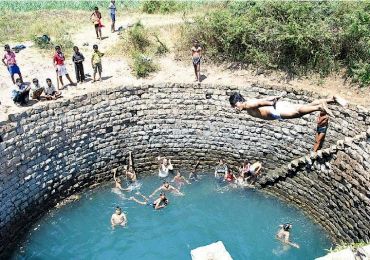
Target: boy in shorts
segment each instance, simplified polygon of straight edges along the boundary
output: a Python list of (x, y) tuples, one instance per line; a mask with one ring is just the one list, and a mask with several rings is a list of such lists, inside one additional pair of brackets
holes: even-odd
[(66, 76), (70, 83), (70, 85), (75, 85), (75, 84), (71, 79), (66, 69), (66, 67), (64, 63), (65, 59), (65, 57), (61, 50), (61, 48), (60, 46), (56, 46), (55, 48), (56, 52), (54, 55), (53, 59), (53, 63), (55, 68), (60, 82), (63, 88), (63, 86), (64, 86), (62, 78), (64, 76)]
[(17, 74), (19, 77), (21, 83), (23, 83), (22, 75), (18, 66), (16, 63), (16, 58), (15, 53), (11, 50), (9, 45), (7, 43), (4, 47), (5, 51), (5, 53), (2, 60), (3, 64), (8, 68), (9, 73), (10, 73), (13, 84), (17, 84), (16, 83), (14, 79), (14, 75)]
[(93, 47), (94, 52), (93, 52), (91, 60), (92, 66), (94, 70), (93, 78), (93, 82), (96, 82), (96, 73), (99, 72), (99, 81), (102, 81), (101, 75), (102, 71), (102, 68), (101, 57), (105, 55), (98, 50), (98, 45), (94, 44)]

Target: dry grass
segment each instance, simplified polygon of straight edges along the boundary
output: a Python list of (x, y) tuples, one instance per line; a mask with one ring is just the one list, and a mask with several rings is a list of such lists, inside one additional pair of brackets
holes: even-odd
[(42, 11), (26, 12), (19, 12), (7, 11), (3, 13), (0, 19), (0, 43), (28, 41), (34, 39), (34, 37), (43, 35), (45, 34), (50, 36), (53, 43), (60, 45), (72, 44), (69, 34), (74, 32), (74, 30), (78, 29), (78, 24), (88, 23), (90, 12), (86, 11), (58, 10), (40, 10)]

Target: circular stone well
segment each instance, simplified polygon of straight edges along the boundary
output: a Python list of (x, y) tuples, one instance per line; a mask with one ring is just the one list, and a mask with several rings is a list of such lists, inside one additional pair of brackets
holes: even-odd
[(366, 132), (370, 124), (370, 115), (367, 110), (359, 107), (342, 108), (337, 106), (332, 108), (336, 118), (331, 119), (324, 150), (316, 154), (311, 154), (316, 126), (314, 114), (296, 120), (265, 121), (250, 117), (246, 113), (236, 114), (228, 103), (228, 94), (238, 90), (248, 97), (285, 94), (284, 100), (296, 103), (313, 101), (317, 96), (307, 92), (290, 89), (276, 89), (270, 86), (248, 85), (241, 89), (230, 86), (162, 83), (151, 85), (129, 86), (105, 89), (66, 100), (42, 104), (19, 114), (10, 115), (8, 121), (0, 123), (0, 231), (0, 253), (5, 254), (35, 220), (39, 216), (62, 199), (89, 186), (112, 179), (112, 169), (123, 168), (127, 151), (133, 151), (135, 166), (141, 175), (156, 169), (156, 156), (161, 155), (169, 156), (177, 167), (190, 168), (196, 158), (201, 160), (201, 167), (211, 169), (218, 158), (224, 158), (234, 168), (244, 160), (258, 160), (263, 163), (265, 176), (259, 183), (259, 188), (299, 206), (325, 228), (335, 239), (347, 241), (369, 240), (370, 234), (370, 172), (370, 153), (369, 136)]

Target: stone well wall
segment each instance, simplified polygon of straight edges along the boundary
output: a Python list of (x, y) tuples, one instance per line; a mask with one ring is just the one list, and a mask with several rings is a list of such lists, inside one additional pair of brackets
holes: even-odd
[[(264, 121), (250, 117), (245, 113), (237, 114), (229, 107), (227, 95), (238, 89), (230, 86), (171, 84), (155, 84), (157, 85), (125, 86), (87, 94), (68, 100), (63, 100), (34, 107), (20, 114), (10, 115), (8, 121), (0, 123), (0, 217), (0, 253), (11, 246), (37, 217), (61, 199), (93, 184), (110, 180), (112, 176), (112, 169), (121, 167), (125, 162), (125, 156), (128, 151), (133, 151), (136, 168), (140, 174), (149, 173), (156, 169), (156, 156), (165, 155), (172, 159), (176, 168), (190, 168), (197, 158), (201, 159), (203, 169), (213, 166), (218, 158), (226, 158), (229, 163), (235, 166), (243, 160), (261, 160), (264, 164), (266, 173), (273, 175), (276, 170), (282, 170), (292, 160), (308, 153), (312, 148), (316, 126), (314, 114), (301, 119), (278, 121)], [(344, 109), (333, 107), (336, 118), (331, 121), (326, 145), (334, 144), (336, 140), (354, 136), (366, 130), (370, 122), (369, 113), (363, 109), (355, 107)], [(252, 97), (286, 94), (284, 99), (293, 102), (308, 102), (315, 98), (311, 93), (294, 91), (290, 89), (278, 90), (268, 86), (249, 85), (240, 90), (244, 95)]]
[(286, 169), (281, 172), (262, 178), (259, 182), (260, 188), (266, 192), (268, 192), (295, 204), (301, 208), (323, 226), (332, 236), (336, 241), (351, 242), (357, 242), (361, 241), (370, 242), (370, 127), (368, 131), (354, 137), (338, 141), (337, 144), (316, 153), (312, 153), (291, 162)]

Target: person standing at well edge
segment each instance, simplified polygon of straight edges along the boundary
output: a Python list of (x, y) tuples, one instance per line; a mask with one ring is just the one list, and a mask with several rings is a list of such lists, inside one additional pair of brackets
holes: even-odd
[(111, 20), (111, 32), (114, 33), (115, 31), (115, 27), (116, 13), (116, 9), (115, 0), (111, 0), (111, 1), (108, 8), (109, 8), (109, 13)]

